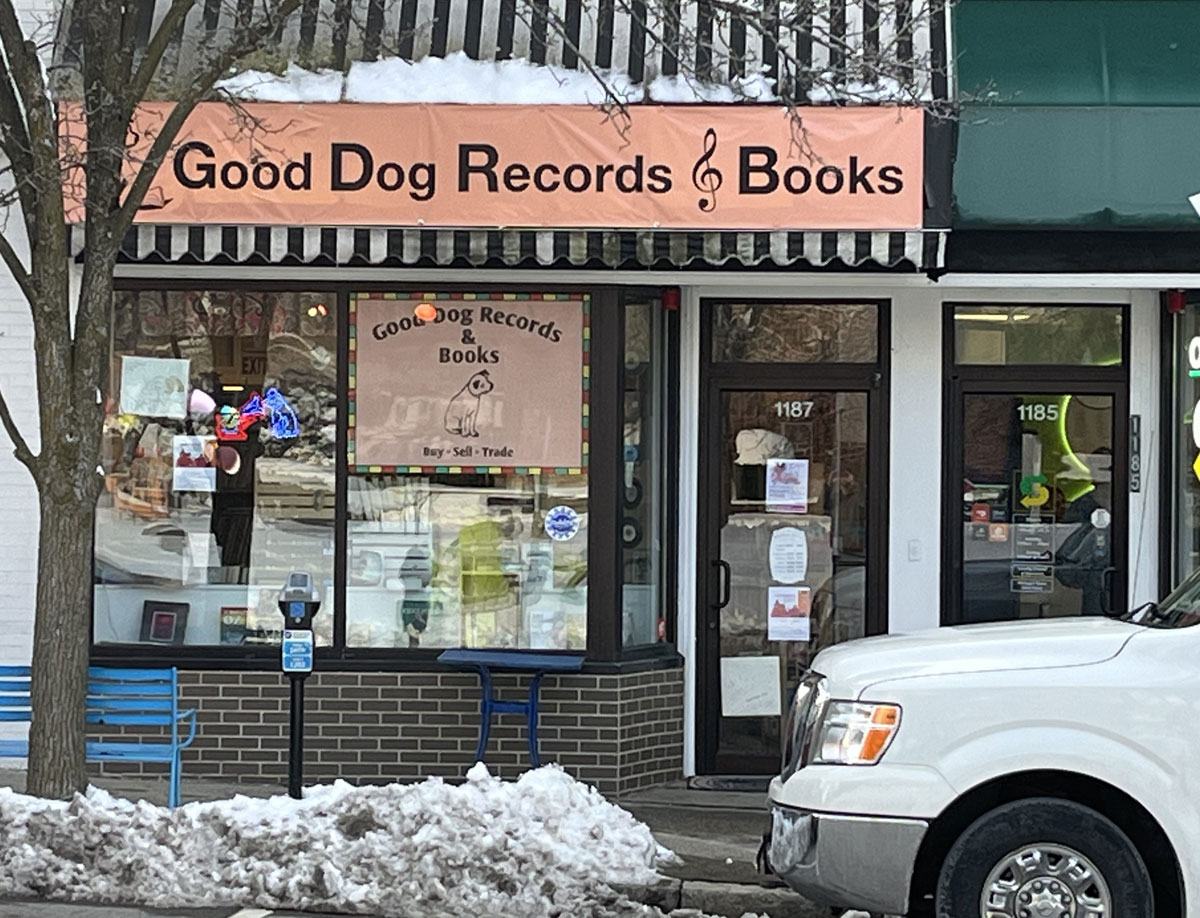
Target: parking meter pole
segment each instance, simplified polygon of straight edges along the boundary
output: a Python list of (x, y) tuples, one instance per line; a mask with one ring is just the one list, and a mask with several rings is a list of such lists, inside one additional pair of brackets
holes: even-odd
[(291, 686), (290, 737), (288, 782), (289, 794), (293, 799), (301, 799), (302, 793), (303, 765), (304, 703), (304, 676), (292, 674), (290, 678)]
[(314, 647), (312, 620), (321, 604), (311, 575), (300, 571), (291, 573), (280, 594), (279, 607), (284, 617), (284, 626), (281, 650), (281, 668), (291, 681), (288, 784), (290, 796), (294, 799), (302, 799), (304, 714), (304, 682), (313, 667)]

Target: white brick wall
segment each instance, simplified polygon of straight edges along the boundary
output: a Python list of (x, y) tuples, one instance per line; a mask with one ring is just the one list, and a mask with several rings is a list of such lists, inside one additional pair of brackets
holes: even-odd
[[(11, 441), (0, 428), (0, 664), (27, 664), (31, 656), (37, 553), (38, 509), (36, 489), (28, 472), (13, 456)], [(35, 360), (32, 323), (28, 306), (8, 272), (0, 269), (0, 388), (14, 415), (18, 428), (36, 452), (39, 440), (36, 412)], [(3, 224), (5, 233), (24, 250), (20, 219), (11, 218)]]
[(43, 58), (48, 61), (52, 50), (52, 43), (55, 38), (58, 24), (56, 3), (52, 0), (11, 0), (24, 34), (35, 42), (41, 50)]
[[(13, 457), (11, 441), (0, 428), (0, 665), (28, 664), (31, 658), (35, 603), (38, 519), (37, 493), (27, 470)], [(0, 386), (23, 436), (35, 452), (40, 446), (36, 407), (35, 359), (32, 322), (27, 304), (8, 271), (0, 270)], [(47, 0), (13, 0), (23, 31), (43, 48), (43, 56), (48, 58), (54, 31), (54, 3)], [(23, 258), (27, 257), (27, 246), (19, 213), (0, 214), (0, 227)], [(24, 723), (3, 724), (0, 734), (9, 739), (26, 736), (28, 728)], [(6, 760), (1, 763), (9, 767), (23, 767), (24, 760)]]

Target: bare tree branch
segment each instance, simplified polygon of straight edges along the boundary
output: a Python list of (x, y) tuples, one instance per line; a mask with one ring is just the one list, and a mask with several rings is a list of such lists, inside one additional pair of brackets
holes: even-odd
[(0, 233), (0, 256), (26, 299), (32, 308), (36, 300), (35, 292), (30, 275), (5, 234)]
[[(156, 136), (133, 181), (129, 186), (113, 229), (120, 239), (132, 224), (145, 195), (184, 123), (197, 103), (230, 68), (275, 32), (279, 25), (299, 7), (302, 0), (282, 0), (277, 7), (256, 23), (248, 25), (202, 70), (194, 76), (191, 88), (182, 94)], [(187, 0), (174, 0), (178, 4)]]
[(19, 431), (12, 416), (2, 391), (0, 391), (0, 422), (14, 447), (14, 456), (33, 473), (36, 479), (39, 471), (38, 466), (38, 457), (33, 454), (29, 448), (27, 443)]
[(33, 44), (24, 36), (11, 0), (1, 0), (0, 5), (0, 40), (23, 105), (26, 119), (31, 120), (36, 116), (53, 116), (51, 102), (48, 95), (44, 75)]
[[(30, 158), (29, 139), (22, 110), (16, 95), (16, 91), (5, 55), (0, 54), (0, 147), (12, 163), (26, 175), (33, 170)], [(9, 3), (11, 0), (0, 0), (0, 3)]]
[(173, 38), (186, 19), (187, 15), (195, 4), (196, 0), (173, 0), (158, 28), (151, 38), (139, 64), (131, 79), (127, 98), (131, 100), (130, 111), (139, 102), (144, 100), (156, 76), (163, 58)]

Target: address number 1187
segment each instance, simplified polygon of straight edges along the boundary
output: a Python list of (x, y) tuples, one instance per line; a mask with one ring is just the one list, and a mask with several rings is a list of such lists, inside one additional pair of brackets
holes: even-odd
[(774, 406), (776, 411), (777, 417), (786, 418), (806, 418), (810, 417), (814, 405), (814, 401), (804, 401), (796, 400), (794, 401), (775, 401)]

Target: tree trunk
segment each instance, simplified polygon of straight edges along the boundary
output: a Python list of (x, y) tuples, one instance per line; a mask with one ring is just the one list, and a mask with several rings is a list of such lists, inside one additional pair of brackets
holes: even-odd
[[(96, 477), (95, 468), (80, 469), (81, 462), (54, 463), (51, 452), (64, 446), (52, 441), (45, 444), (41, 458), (46, 461), (39, 476), (40, 518), (36, 623), (32, 661), (32, 704), (34, 713), (31, 727), (27, 792), (41, 797), (65, 799), (86, 788), (85, 715), (88, 658), (90, 649), (93, 567), (92, 554), (95, 513), (94, 485), (86, 479)], [(49, 436), (59, 438), (64, 432), (54, 430)]]

